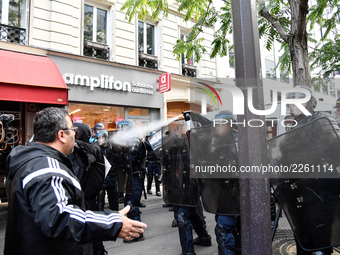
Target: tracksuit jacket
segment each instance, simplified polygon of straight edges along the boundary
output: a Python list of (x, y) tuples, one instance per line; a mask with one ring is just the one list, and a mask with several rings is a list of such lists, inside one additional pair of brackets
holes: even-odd
[(8, 173), (6, 183), (7, 192), (9, 200), (4, 254), (70, 254), (75, 255), (84, 253), (84, 245), (80, 244), (101, 240), (115, 240), (118, 236), (122, 226), (122, 220), (120, 214), (116, 212), (102, 212), (86, 211), (84, 204), (84, 195), (78, 180), (72, 172), (72, 167), (70, 161), (64, 154), (49, 146), (37, 143), (30, 143), (26, 146), (19, 146), (13, 149), (7, 159), (6, 166)]

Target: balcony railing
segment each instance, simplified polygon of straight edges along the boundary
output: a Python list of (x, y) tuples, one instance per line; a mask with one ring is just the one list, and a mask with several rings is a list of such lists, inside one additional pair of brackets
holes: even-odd
[(22, 45), (26, 45), (26, 29), (20, 28), (2, 24), (0, 24), (0, 41), (9, 42), (18, 44)]
[(192, 77), (196, 77), (197, 75), (197, 67), (189, 64), (182, 64), (182, 75)]
[(158, 69), (158, 57), (156, 56), (144, 53), (140, 53), (139, 56), (139, 66), (155, 69)]
[(100, 59), (109, 60), (109, 47), (108, 45), (96, 42), (86, 41), (84, 45), (84, 55), (87, 56), (96, 58)]

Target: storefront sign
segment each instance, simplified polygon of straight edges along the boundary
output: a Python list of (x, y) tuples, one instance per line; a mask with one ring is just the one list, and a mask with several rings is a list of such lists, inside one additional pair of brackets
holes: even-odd
[(153, 95), (153, 85), (138, 82), (134, 81), (130, 82), (126, 81), (123, 82), (119, 80), (114, 80), (114, 76), (110, 76), (101, 74), (100, 77), (89, 76), (81, 75), (76, 75), (69, 73), (64, 73), (63, 77), (67, 85), (74, 85), (85, 86), (89, 87), (91, 91), (93, 91), (98, 88), (109, 90), (113, 90), (129, 92), (142, 94)]
[(165, 73), (167, 74), (164, 74), (160, 76), (159, 77), (159, 92), (161, 93), (166, 92), (171, 90), (171, 74), (169, 73)]
[(0, 115), (5, 114), (10, 114), (14, 115), (14, 120), (20, 120), (21, 118), (21, 112), (11, 111), (1, 111), (0, 109)]

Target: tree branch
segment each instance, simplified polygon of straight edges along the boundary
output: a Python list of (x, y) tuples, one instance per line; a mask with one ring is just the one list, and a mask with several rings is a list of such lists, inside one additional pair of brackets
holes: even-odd
[(289, 44), (289, 34), (287, 33), (286, 32), (283, 27), (278, 20), (273, 17), (265, 8), (264, 6), (259, 12), (259, 14), (271, 23), (277, 31), (280, 36), (285, 42)]
[[(203, 20), (200, 26), (200, 30), (202, 30), (203, 24), (208, 15), (210, 7), (210, 6), (212, 3), (212, 1), (210, 0), (208, 5), (207, 8), (206, 12), (204, 13), (204, 17), (200, 19)], [(187, 40), (186, 43), (192, 42), (192, 41), (196, 40), (198, 36), (201, 33), (199, 32), (198, 34), (197, 32), (192, 40)]]

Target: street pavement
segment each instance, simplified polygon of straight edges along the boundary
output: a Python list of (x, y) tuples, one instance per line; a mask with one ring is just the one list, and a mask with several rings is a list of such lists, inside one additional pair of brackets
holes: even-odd
[[(178, 233), (178, 229), (170, 227), (173, 219), (174, 219), (173, 212), (169, 212), (169, 208), (162, 207), (163, 203), (162, 197), (158, 197), (154, 195), (149, 195), (146, 201), (143, 197), (142, 202), (146, 204), (146, 208), (141, 208), (142, 214), (142, 221), (146, 223), (148, 227), (145, 231), (145, 240), (143, 241), (128, 244), (123, 243), (122, 239), (117, 239), (116, 242), (110, 241), (103, 242), (108, 254), (131, 255), (151, 255), (155, 254), (166, 255), (177, 255), (181, 254), (181, 250)], [(280, 218), (279, 224), (273, 243), (273, 255), (295, 255), (295, 244), (293, 235), (289, 224), (283, 214), (283, 218)], [(208, 247), (195, 246), (195, 252), (199, 255), (217, 255), (217, 245), (214, 232), (215, 224), (214, 214), (205, 213), (208, 233), (212, 236), (212, 246)], [(3, 254), (6, 221), (7, 211), (3, 209), (4, 207), (0, 205), (0, 254)], [(332, 255), (339, 254), (336, 250)], [(155, 195), (155, 189), (153, 186), (153, 192)], [(194, 232), (194, 239), (197, 235)], [(120, 204), (120, 208), (122, 208), (123, 204)]]

